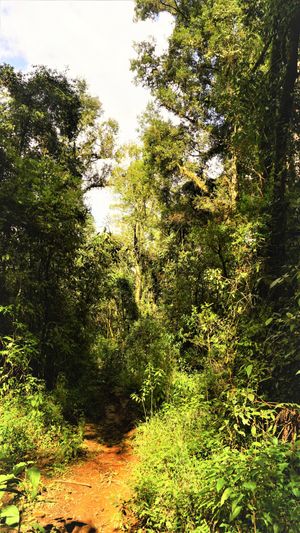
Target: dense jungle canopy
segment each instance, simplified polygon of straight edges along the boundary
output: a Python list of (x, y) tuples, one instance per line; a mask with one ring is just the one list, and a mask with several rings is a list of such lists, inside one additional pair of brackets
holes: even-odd
[[(155, 19), (164, 11), (173, 16), (173, 28), (166, 51), (158, 54), (154, 40), (137, 43), (137, 55), (131, 65), (138, 83), (150, 89), (153, 99), (141, 119), (139, 143), (118, 146), (116, 120), (104, 120), (101, 102), (89, 95), (86, 83), (41, 65), (25, 74), (4, 63), (0, 68), (0, 364), (0, 460), (4, 475), (19, 461), (36, 460), (50, 450), (62, 462), (74, 456), (80, 444), (80, 418), (102, 419), (108, 402), (127, 406), (126, 421), (143, 420), (137, 438), (140, 462), (132, 505), (141, 531), (174, 532), (267, 532), (298, 533), (300, 514), (299, 382), (300, 378), (299, 328), (300, 312), (299, 50), (300, 0), (136, 0), (136, 17), (141, 20)], [(84, 196), (89, 189), (107, 186), (113, 188), (118, 198), (118, 220), (112, 231), (97, 233)]]

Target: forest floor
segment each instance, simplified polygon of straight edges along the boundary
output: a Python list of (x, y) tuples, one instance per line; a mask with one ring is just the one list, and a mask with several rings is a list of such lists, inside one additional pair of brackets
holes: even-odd
[(134, 429), (114, 439), (110, 438), (103, 445), (103, 426), (90, 423), (85, 426), (84, 443), (84, 455), (65, 470), (63, 474), (56, 477), (42, 476), (45, 489), (43, 500), (36, 506), (34, 514), (37, 522), (44, 527), (47, 532), (94, 533), (111, 533), (121, 531), (124, 510), (122, 506), (124, 501), (130, 497), (130, 479), (132, 469), (137, 460), (133, 453), (132, 446)]

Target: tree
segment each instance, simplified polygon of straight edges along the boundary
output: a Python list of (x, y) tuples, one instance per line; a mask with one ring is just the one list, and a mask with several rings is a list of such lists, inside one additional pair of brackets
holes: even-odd
[[(165, 193), (163, 212), (164, 224), (173, 219), (171, 234), (177, 226), (180, 240), (170, 253), (176, 267), (170, 279), (178, 280), (179, 250), (187, 251), (187, 242), (193, 251), (186, 261), (184, 279), (188, 279), (196, 264), (198, 293), (197, 310), (209, 302), (219, 317), (231, 316), (236, 331), (248, 345), (265, 346), (258, 359), (268, 361), (273, 373), (269, 393), (276, 395), (287, 379), (295, 363), (295, 349), (286, 357), (287, 345), (292, 346), (287, 328), (286, 313), (296, 317), (298, 311), (291, 305), (291, 298), (298, 290), (296, 270), (298, 260), (299, 224), (297, 212), (297, 199), (299, 184), (299, 165), (296, 148), (299, 128), (299, 117), (295, 105), (298, 101), (297, 67), (299, 42), (299, 0), (291, 0), (284, 6), (280, 0), (252, 2), (232, 0), (225, 5), (222, 1), (191, 0), (136, 0), (136, 12), (138, 19), (154, 18), (164, 11), (172, 15), (174, 23), (167, 50), (158, 56), (154, 41), (140, 43), (137, 48), (138, 56), (132, 63), (138, 81), (152, 90), (157, 107), (169, 111), (170, 121), (162, 120), (159, 128), (157, 116), (151, 119), (144, 133), (146, 160), (154, 171), (153, 178)], [(267, 316), (267, 324), (273, 312), (279, 313), (280, 334), (274, 348), (274, 337), (263, 322), (253, 327), (258, 316)], [(179, 290), (183, 303), (189, 290), (182, 284)], [(180, 299), (171, 290), (168, 308)], [(249, 337), (244, 325), (248, 323), (254, 332)], [(184, 308), (179, 303), (176, 313), (179, 317)], [(213, 172), (214, 161), (218, 163), (218, 173)], [(180, 148), (179, 138), (183, 140), (184, 149)], [(196, 250), (200, 250), (198, 262)]]
[(13, 306), (13, 318), (8, 320), (6, 315), (2, 321), (1, 334), (10, 334), (17, 328), (24, 327), (38, 339), (38, 356), (31, 362), (35, 375), (45, 378), (49, 387), (53, 387), (58, 374), (74, 365), (74, 355), (85, 349), (82, 337), (77, 333), (82, 330), (78, 322), (83, 319), (82, 313), (89, 313), (87, 305), (83, 309), (78, 278), (80, 272), (78, 258), (85, 243), (88, 212), (84, 202), (84, 182), (87, 188), (103, 183), (104, 175), (97, 173), (93, 167), (96, 161), (112, 154), (114, 124), (106, 125), (100, 122), (100, 106), (98, 101), (88, 96), (84, 83), (69, 79), (63, 74), (40, 67), (27, 75), (16, 73), (10, 66), (4, 65), (0, 69), (1, 99), (1, 115), (0, 136), (2, 164), (0, 186), (0, 249), (1, 263), (0, 270), (1, 306)]
[[(296, 88), (299, 39), (299, 0), (291, 0), (286, 4), (279, 0), (251, 3), (240, 0), (232, 0), (225, 5), (218, 0), (211, 2), (199, 0), (185, 1), (136, 0), (136, 13), (139, 18), (155, 17), (164, 10), (174, 16), (174, 29), (169, 41), (168, 51), (159, 56), (155, 55), (155, 42), (143, 42), (138, 47), (138, 58), (132, 62), (138, 80), (151, 89), (159, 104), (175, 114), (192, 139), (199, 158), (202, 162), (211, 160), (212, 156), (218, 155), (223, 162), (235, 198), (242, 200), (245, 195), (257, 196), (258, 215), (265, 211), (271, 217), (269, 245), (266, 250), (266, 271), (274, 277), (279, 276), (286, 259), (289, 188), (291, 174), (288, 163), (293, 157), (292, 140), (295, 112), (293, 104)], [(208, 135), (203, 144), (203, 131)]]
[(121, 223), (124, 250), (130, 251), (126, 262), (134, 269), (135, 299), (137, 306), (141, 309), (154, 303), (155, 297), (153, 283), (153, 265), (156, 254), (156, 239), (159, 231), (158, 226), (158, 204), (152, 180), (146, 171), (142, 150), (137, 146), (131, 145), (124, 148), (121, 164), (114, 169), (112, 183), (116, 192), (120, 195)]
[(273, 202), (270, 249), (270, 270), (274, 277), (279, 276), (283, 266), (286, 262), (288, 205), (289, 201), (288, 194), (291, 175), (289, 161), (292, 156), (292, 142), (291, 129), (293, 117), (296, 83), (298, 76), (299, 41), (300, 29), (300, 2), (291, 0), (288, 5), (286, 13), (282, 1), (274, 2), (272, 53), (272, 62), (270, 67), (271, 87), (275, 84), (277, 91), (275, 95), (276, 99), (276, 118), (273, 142), (273, 157), (271, 170), (273, 181)]

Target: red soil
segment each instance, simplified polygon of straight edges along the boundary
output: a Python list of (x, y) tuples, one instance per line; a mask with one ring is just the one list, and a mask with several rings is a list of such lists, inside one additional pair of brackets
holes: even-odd
[(113, 446), (109, 446), (99, 443), (99, 427), (90, 423), (86, 428), (84, 443), (86, 448), (86, 457), (67, 469), (61, 477), (43, 480), (47, 490), (45, 494), (45, 502), (40, 504), (35, 514), (38, 521), (48, 531), (56, 531), (78, 533), (111, 533), (121, 531), (122, 515), (122, 502), (130, 497), (129, 481), (131, 469), (136, 459), (133, 454), (131, 444), (132, 432), (127, 433), (121, 443)]

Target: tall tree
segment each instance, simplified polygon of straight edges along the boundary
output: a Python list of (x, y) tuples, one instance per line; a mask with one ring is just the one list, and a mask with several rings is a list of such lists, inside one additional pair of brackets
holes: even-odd
[[(299, 186), (299, 166), (296, 150), (299, 128), (299, 116), (296, 107), (298, 100), (299, 0), (291, 0), (285, 4), (279, 0), (251, 2), (244, 0), (231, 0), (225, 4), (219, 0), (136, 0), (136, 14), (140, 19), (155, 18), (162, 12), (168, 12), (173, 18), (173, 30), (166, 50), (158, 55), (154, 41), (140, 43), (137, 48), (138, 56), (132, 63), (138, 81), (151, 89), (157, 105), (170, 113), (171, 123), (157, 128), (157, 116), (143, 135), (149, 162), (167, 186), (165, 197), (164, 221), (168, 220), (171, 206), (185, 228), (184, 247), (187, 241), (186, 235), (193, 235), (194, 250), (200, 249), (201, 261), (197, 262), (201, 291), (200, 305), (213, 302), (215, 312), (234, 317), (232, 323), (245, 336), (244, 324), (255, 320), (258, 315), (282, 313), (278, 327), (283, 329), (276, 342), (263, 320), (249, 341), (265, 346), (260, 360), (268, 360), (274, 371), (272, 378), (273, 392), (285, 382), (295, 363), (295, 349), (291, 349), (288, 356), (282, 356), (292, 344), (285, 317), (288, 308), (291, 316), (297, 316), (298, 311), (292, 307), (290, 298), (298, 289), (295, 271), (299, 256), (295, 251), (299, 244), (299, 222), (297, 212), (297, 197)], [(179, 142), (180, 134), (186, 150), (178, 152)], [(193, 194), (187, 194), (190, 180), (195, 186)], [(220, 167), (216, 174), (213, 170), (215, 162)], [(179, 204), (185, 204), (184, 216)], [(195, 264), (189, 259), (191, 272)], [(227, 290), (216, 290), (218, 284)], [(272, 358), (275, 349), (279, 357)]]
[(215, 154), (222, 160), (233, 199), (242, 199), (249, 192), (252, 197), (256, 196), (258, 208), (264, 207), (271, 217), (269, 245), (266, 253), (267, 270), (274, 277), (279, 276), (286, 259), (288, 203), (291, 162), (294, 158), (292, 151), (292, 136), (295, 125), (294, 97), (296, 88), (299, 45), (299, 0), (291, 0), (287, 3), (277, 0), (250, 3), (243, 0), (230, 0), (225, 9), (223, 3), (218, 0), (212, 2), (196, 0), (189, 2), (183, 0), (166, 2), (158, 0), (136, 0), (136, 12), (139, 18), (155, 17), (164, 10), (174, 16), (174, 29), (169, 41), (168, 50), (159, 56), (155, 54), (155, 42), (143, 42), (138, 47), (138, 58), (132, 62), (139, 81), (150, 87), (159, 104), (175, 114), (192, 139), (199, 162), (211, 161)]
[(298, 76), (299, 39), (300, 31), (300, 2), (293, 0), (286, 4), (279, 0), (274, 3), (272, 51), (272, 61), (270, 67), (271, 88), (274, 84), (276, 88), (276, 92), (272, 98), (276, 97), (276, 114), (273, 145), (272, 175), (273, 179), (273, 202), (270, 255), (270, 269), (275, 278), (281, 274), (281, 267), (286, 263), (287, 231), (288, 203), (288, 189), (291, 176), (290, 167), (290, 161), (293, 157), (292, 152), (292, 124), (294, 107), (296, 83)]
[(88, 213), (83, 197), (85, 184), (104, 183), (94, 166), (97, 159), (103, 160), (105, 156), (111, 157), (113, 146), (112, 129), (100, 121), (101, 108), (99, 102), (87, 95), (85, 85), (75, 80), (69, 80), (66, 76), (42, 67), (27, 75), (15, 72), (10, 66), (3, 65), (0, 70), (1, 103), (0, 150), (2, 163), (0, 185), (0, 269), (1, 305), (13, 307), (13, 320), (7, 320), (7, 314), (2, 318), (1, 335), (13, 332), (16, 323), (21, 324), (38, 340), (38, 356), (32, 363), (35, 374), (46, 379), (48, 385), (52, 387), (59, 372), (71, 364), (73, 354), (80, 351), (79, 327), (78, 268), (78, 258), (85, 241), (85, 229)]

